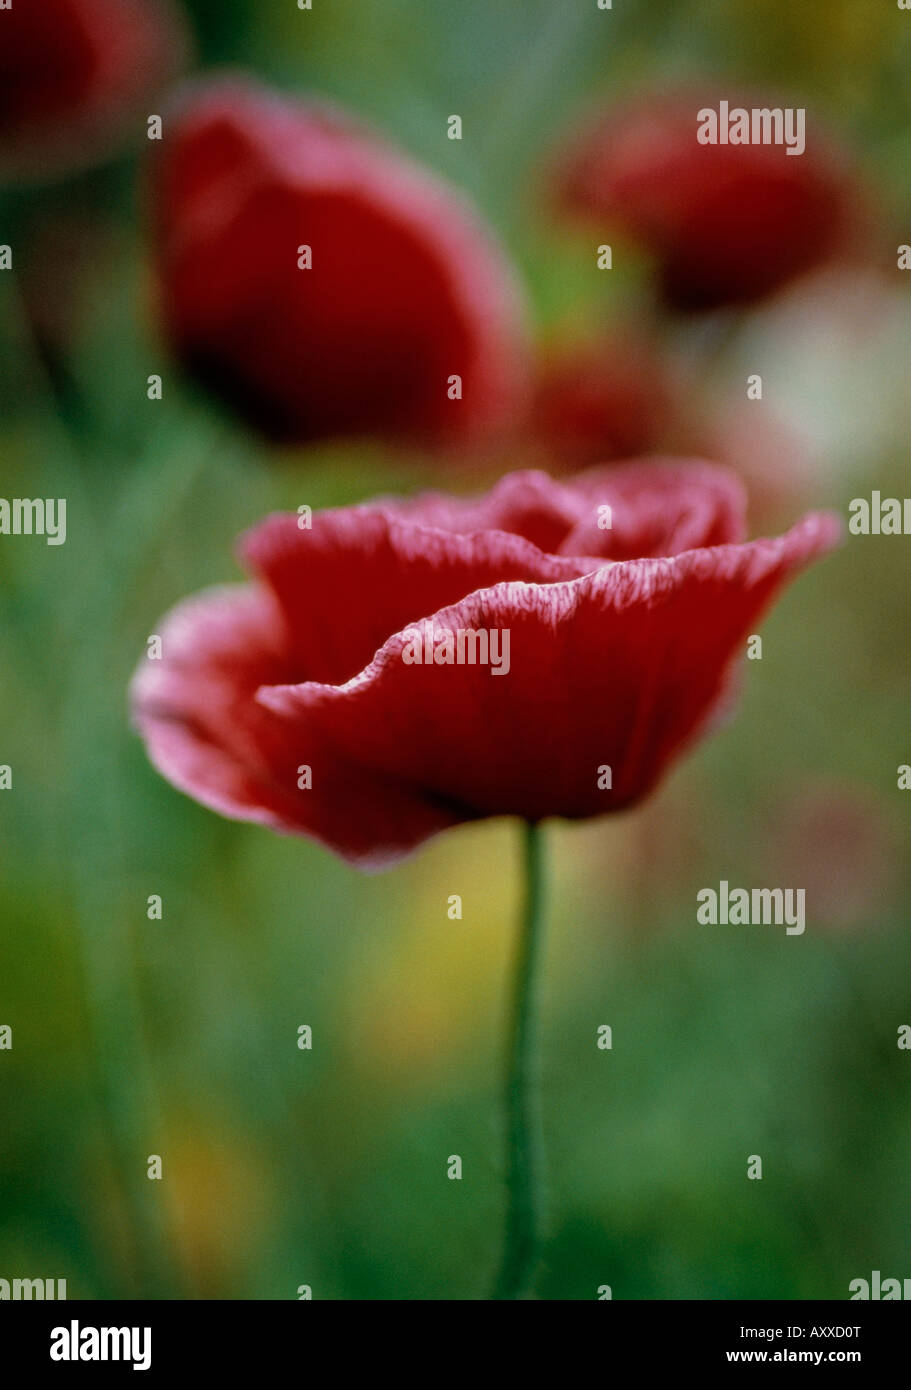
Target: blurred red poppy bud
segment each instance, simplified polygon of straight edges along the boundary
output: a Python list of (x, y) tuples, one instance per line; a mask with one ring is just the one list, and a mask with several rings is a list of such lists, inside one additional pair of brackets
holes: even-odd
[(812, 904), (814, 920), (823, 928), (848, 929), (882, 920), (894, 905), (900, 885), (900, 863), (892, 824), (882, 805), (867, 789), (843, 783), (818, 782), (805, 788), (798, 796), (777, 805), (774, 825), (769, 828), (765, 854), (780, 867), (781, 882), (798, 883), (805, 887), (807, 902)]
[(210, 591), (179, 605), (160, 627), (160, 660), (144, 660), (131, 688), (134, 716), (155, 766), (178, 787), (222, 814), (315, 838), (364, 868), (380, 868), (446, 827), (489, 816), (584, 818), (625, 808), (648, 794), (671, 764), (729, 706), (732, 672), (759, 617), (786, 581), (837, 542), (841, 524), (829, 514), (811, 514), (781, 538), (743, 543), (744, 492), (734, 474), (704, 463), (655, 462), (608, 466), (558, 485), (542, 472), (509, 474), (485, 498), (467, 501), (436, 494), (318, 513), (304, 529), (296, 515), (273, 515), (247, 536), (242, 550), (255, 584)]
[(658, 451), (667, 444), (681, 408), (677, 391), (666, 364), (644, 344), (634, 339), (617, 337), (565, 351), (543, 359), (537, 379), (532, 412), (532, 430), (536, 442), (543, 447), (554, 469), (581, 467), (613, 459), (626, 459)]
[(499, 430), (514, 420), (525, 389), (524, 346), (516, 291), (509, 267), (473, 211), (442, 182), (334, 110), (290, 99), (239, 81), (227, 80), (195, 90), (173, 116), (172, 134), (162, 152), (155, 179), (157, 236), (165, 322), (176, 349), (194, 374), (256, 427), (273, 440), (302, 443), (322, 438), (360, 436), (453, 442)]
[(185, 33), (168, 0), (15, 0), (8, 9), (0, 9), (0, 176), (40, 179), (101, 161), (126, 136), (128, 123), (133, 122), (133, 134), (146, 133), (147, 102), (176, 71), (185, 55)]
[[(857, 186), (814, 122), (804, 127), (805, 149), (784, 142), (789, 129), (799, 130), (795, 109), (705, 100), (704, 94), (684, 93), (665, 98), (650, 98), (604, 113), (562, 159), (557, 177), (558, 201), (564, 210), (594, 220), (606, 236), (610, 227), (642, 243), (656, 260), (661, 291), (667, 306), (680, 311), (697, 311), (758, 301), (849, 247), (856, 225)], [(731, 122), (741, 110), (749, 117), (750, 143), (731, 143)], [(710, 136), (709, 113), (716, 114), (717, 143), (702, 143), (699, 135)], [(765, 115), (755, 123), (757, 143), (753, 143), (753, 111)]]

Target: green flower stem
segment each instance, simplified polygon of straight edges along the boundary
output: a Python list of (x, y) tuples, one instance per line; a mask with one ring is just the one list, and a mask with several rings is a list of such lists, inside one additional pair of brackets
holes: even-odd
[(542, 832), (537, 824), (523, 825), (525, 900), (515, 968), (505, 1094), (507, 1125), (507, 1214), (503, 1259), (493, 1296), (496, 1300), (515, 1300), (527, 1297), (536, 1268), (541, 1220), (541, 1151), (537, 1097), (537, 1070), (535, 1062), (535, 989), (543, 925), (544, 872)]

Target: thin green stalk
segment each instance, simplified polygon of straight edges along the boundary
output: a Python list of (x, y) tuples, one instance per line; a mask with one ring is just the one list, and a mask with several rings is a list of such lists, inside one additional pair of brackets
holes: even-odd
[[(75, 432), (73, 415), (51, 375), (22, 298), (21, 286), (16, 285), (17, 345), (27, 355), (53, 414), (55, 446), (48, 457), (48, 490), (67, 497), (71, 517), (78, 515), (86, 553), (94, 558), (95, 568), (84, 569), (78, 590), (52, 591), (44, 642), (53, 651), (57, 626), (68, 634), (72, 625), (80, 624), (82, 661), (70, 664), (67, 683), (55, 717), (64, 764), (73, 777), (58, 801), (53, 831), (58, 858), (69, 861), (87, 1028), (90, 1094), (101, 1115), (113, 1173), (127, 1217), (129, 1270), (110, 1277), (115, 1292), (123, 1296), (125, 1277), (138, 1298), (164, 1298), (174, 1290), (176, 1278), (161, 1223), (156, 1187), (146, 1176), (146, 1155), (160, 1130), (152, 1105), (152, 1078), (143, 1040), (142, 1008), (132, 952), (121, 924), (112, 925), (110, 882), (112, 874), (123, 875), (117, 757), (111, 752), (123, 718), (119, 700), (113, 707), (99, 698), (98, 670), (115, 670), (119, 653), (112, 633), (113, 609), (130, 573), (122, 563), (116, 566), (120, 586), (111, 590), (108, 542), (90, 505), (91, 484), (80, 465), (96, 447), (85, 421)], [(90, 808), (86, 808), (87, 788), (95, 788)], [(99, 759), (106, 769), (99, 781)]]
[(544, 872), (542, 834), (537, 824), (525, 824), (523, 830), (525, 901), (515, 968), (505, 1091), (507, 1126), (507, 1214), (503, 1259), (493, 1296), (496, 1300), (517, 1300), (528, 1296), (537, 1261), (541, 1221), (541, 1159), (535, 1054), (535, 1006), (536, 978), (543, 926)]

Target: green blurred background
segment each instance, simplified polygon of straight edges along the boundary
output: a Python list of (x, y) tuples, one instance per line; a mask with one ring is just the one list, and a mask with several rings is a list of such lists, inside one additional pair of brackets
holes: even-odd
[[(68, 542), (54, 549), (35, 538), (0, 542), (0, 762), (13, 765), (13, 790), (0, 793), (0, 1022), (13, 1028), (13, 1051), (0, 1052), (0, 1277), (66, 1278), (70, 1297), (295, 1298), (302, 1283), (318, 1298), (485, 1298), (497, 1261), (504, 1203), (499, 1090), (509, 963), (518, 897), (519, 827), (498, 821), (452, 832), (388, 874), (363, 878), (315, 846), (224, 821), (181, 796), (153, 772), (127, 722), (126, 683), (163, 611), (189, 591), (235, 577), (234, 537), (271, 508), (335, 504), (397, 487), (458, 485), (435, 464), (370, 447), (271, 453), (181, 379), (157, 328), (143, 217), (142, 129), (130, 154), (66, 182), (3, 195), (0, 240), (24, 248), (16, 273), (0, 275), (0, 459), (4, 496), (68, 498)], [(541, 994), (542, 1083), (550, 1197), (540, 1297), (591, 1299), (606, 1282), (616, 1298), (846, 1298), (852, 1277), (911, 1275), (911, 1059), (895, 1046), (898, 1025), (911, 1022), (911, 940), (907, 920), (911, 795), (897, 791), (897, 765), (911, 760), (908, 539), (859, 537), (793, 588), (764, 626), (764, 659), (749, 664), (739, 717), (687, 761), (641, 812), (584, 826), (552, 825), (547, 956)], [(881, 281), (848, 307), (833, 290), (756, 314), (720, 366), (711, 390), (733, 399), (750, 369), (809, 445), (811, 503), (844, 507), (853, 496), (906, 493), (911, 312), (894, 248), (911, 237), (911, 97), (907, 84), (911, 13), (844, 0), (618, 1), (605, 13), (591, 0), (343, 0), (300, 13), (291, 0), (194, 0), (197, 68), (240, 64), (285, 89), (333, 96), (475, 197), (521, 269), (541, 340), (599, 316), (634, 315), (645, 271), (619, 269), (594, 284), (591, 256), (541, 212), (541, 163), (596, 98), (642, 91), (690, 77), (772, 88), (826, 121), (857, 153), (882, 208)], [(808, 930), (696, 927), (696, 891), (725, 878), (733, 884), (806, 886)], [(35, 349), (35, 314), (67, 315), (66, 369)], [(149, 373), (164, 374), (164, 401), (145, 399)], [(164, 1180), (147, 1181), (147, 1154), (163, 1156)], [(463, 141), (445, 139), (448, 114), (463, 116)], [(147, 895), (163, 896), (163, 921), (146, 919)], [(746, 1181), (749, 1154), (763, 1156), (763, 1181)], [(313, 1026), (313, 1052), (297, 1050), (299, 1024)], [(463, 895), (464, 920), (447, 919), (449, 894)], [(463, 1181), (446, 1179), (448, 1155), (463, 1157)], [(613, 1027), (613, 1051), (595, 1047), (601, 1023)]]

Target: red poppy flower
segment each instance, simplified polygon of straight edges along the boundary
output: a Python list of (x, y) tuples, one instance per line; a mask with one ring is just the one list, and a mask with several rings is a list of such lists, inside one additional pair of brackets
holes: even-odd
[(15, 0), (9, 9), (0, 10), (0, 172), (38, 177), (102, 158), (129, 119), (144, 109), (144, 103), (177, 66), (184, 50), (184, 34), (167, 0)]
[[(273, 515), (245, 537), (242, 553), (256, 583), (206, 592), (176, 607), (161, 629), (163, 658), (143, 661), (131, 688), (135, 718), (153, 762), (176, 786), (223, 814), (314, 837), (365, 869), (382, 866), (448, 825), (494, 815), (586, 817), (630, 805), (649, 791), (672, 760), (724, 707), (735, 660), (763, 610), (787, 578), (835, 543), (840, 523), (829, 514), (811, 514), (780, 539), (743, 542), (743, 492), (734, 474), (705, 463), (653, 462), (601, 468), (562, 485), (539, 473), (508, 474), (483, 500), (466, 501), (433, 494), (410, 501), (386, 501), (316, 514), (308, 531), (294, 515)], [(474, 662), (457, 660), (459, 633), (478, 635)], [(488, 634), (487, 663), (479, 634)]]
[(841, 163), (814, 126), (807, 131), (805, 152), (794, 157), (783, 144), (701, 144), (697, 139), (697, 113), (719, 105), (699, 94), (680, 94), (664, 99), (654, 98), (606, 113), (563, 159), (557, 178), (560, 204), (568, 211), (595, 219), (606, 235), (614, 227), (642, 242), (657, 259), (663, 298), (675, 310), (694, 311), (757, 301), (826, 261), (850, 240), (857, 194)]
[(453, 191), (338, 113), (317, 104), (299, 104), (250, 85), (229, 81), (196, 91), (176, 117), (157, 172), (157, 220), (165, 319), (177, 349), (197, 375), (272, 439), (300, 442), (332, 436), (430, 437), (448, 441), (497, 427), (512, 419), (523, 391), (524, 367), (517, 299), (508, 267), (474, 214)]
[(682, 409), (667, 367), (646, 345), (631, 338), (616, 337), (561, 353), (542, 362), (533, 396), (532, 429), (535, 441), (557, 462), (570, 467), (581, 467), (612, 459), (627, 459), (657, 451), (668, 443), (667, 434), (676, 427)]

